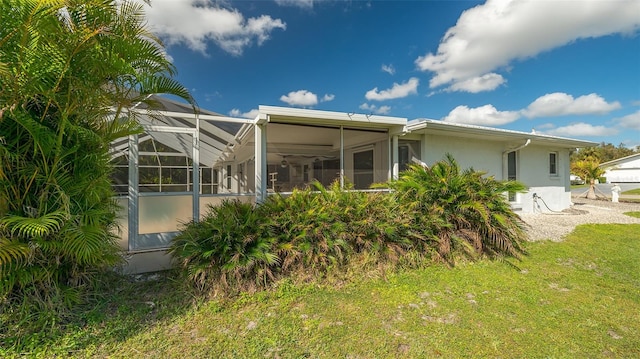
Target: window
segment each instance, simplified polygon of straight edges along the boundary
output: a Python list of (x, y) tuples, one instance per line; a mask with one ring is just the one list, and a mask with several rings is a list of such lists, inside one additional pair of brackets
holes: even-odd
[(237, 170), (238, 186), (237, 191), (238, 193), (242, 193), (244, 191), (246, 183), (244, 175), (244, 164), (242, 163), (237, 165)]
[[(517, 160), (516, 153), (517, 152), (513, 151), (508, 153), (507, 158), (507, 175), (508, 175), (507, 179), (511, 181), (517, 180)], [(510, 202), (515, 202), (517, 197), (515, 192), (509, 192), (508, 197)]]
[(401, 172), (406, 170), (412, 162), (412, 158), (420, 159), (420, 142), (413, 140), (401, 140), (399, 144), (398, 150), (398, 154), (399, 170)]
[(200, 167), (201, 178), (200, 182), (201, 188), (201, 194), (216, 194), (218, 185), (217, 180), (218, 182), (218, 171), (214, 169), (206, 167)]
[(399, 146), (398, 150), (399, 170), (400, 172), (404, 171), (408, 168), (409, 160), (410, 162), (409, 153), (409, 146), (407, 145), (401, 145), (403, 146)]
[(357, 189), (368, 189), (373, 182), (374, 178), (374, 150), (370, 150), (354, 153), (353, 157), (354, 167), (354, 187)]
[(557, 176), (558, 174), (558, 154), (555, 152), (551, 152), (553, 153), (549, 153), (549, 174), (553, 176)]
[(226, 168), (226, 189), (229, 190), (231, 189), (232, 179), (232, 175), (231, 170), (232, 166), (231, 165), (227, 165)]

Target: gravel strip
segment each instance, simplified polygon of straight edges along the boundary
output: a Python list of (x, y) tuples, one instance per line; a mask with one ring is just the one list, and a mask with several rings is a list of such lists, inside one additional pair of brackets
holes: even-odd
[(635, 223), (640, 224), (640, 218), (631, 217), (623, 214), (625, 212), (640, 211), (640, 203), (613, 203), (609, 201), (595, 200), (589, 200), (582, 198), (573, 198), (574, 204), (572, 207), (560, 213), (531, 213), (519, 214), (527, 225), (527, 231), (531, 241), (547, 240), (558, 241), (562, 241), (566, 235), (572, 232), (577, 225), (584, 224), (594, 224), (598, 223), (603, 224), (611, 223), (622, 224), (631, 224)]

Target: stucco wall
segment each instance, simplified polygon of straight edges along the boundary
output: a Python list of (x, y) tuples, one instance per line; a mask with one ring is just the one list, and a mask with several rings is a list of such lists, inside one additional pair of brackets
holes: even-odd
[(446, 153), (450, 153), (456, 160), (462, 169), (472, 167), (476, 170), (484, 171), (494, 176), (498, 179), (503, 179), (502, 166), (502, 153), (504, 150), (504, 144), (497, 142), (490, 142), (468, 138), (462, 138), (445, 136), (425, 135), (427, 152), (422, 154), (421, 160), (428, 165), (440, 160), (444, 159)]
[[(542, 146), (532, 145), (520, 150), (519, 175), (519, 180), (525, 184), (530, 190), (521, 196), (522, 212), (530, 212), (534, 211), (549, 212), (549, 210), (558, 211), (568, 208), (571, 204), (569, 169), (570, 164), (569, 159), (569, 150), (565, 149)], [(557, 153), (558, 157), (557, 170), (557, 175), (551, 175), (549, 172), (549, 154), (553, 152)], [(533, 193), (537, 194), (538, 200), (533, 197)]]
[[(517, 179), (528, 187), (528, 192), (517, 195), (514, 208), (523, 212), (551, 212), (547, 207), (556, 212), (571, 206), (571, 200), (569, 173), (569, 149), (564, 149), (537, 145), (533, 143), (517, 151)], [(503, 153), (518, 144), (446, 136), (426, 135), (426, 151), (422, 153), (422, 161), (429, 165), (444, 158), (446, 153), (452, 154), (462, 169), (472, 167), (476, 170), (484, 171), (500, 180), (506, 179), (505, 160)], [(550, 175), (549, 170), (549, 155), (552, 151), (557, 154), (557, 175)], [(532, 196), (537, 195), (536, 199)]]

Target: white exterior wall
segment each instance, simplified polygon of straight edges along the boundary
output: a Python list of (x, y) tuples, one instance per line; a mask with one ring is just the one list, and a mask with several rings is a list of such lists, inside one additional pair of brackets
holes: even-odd
[[(533, 144), (520, 150), (519, 157), (518, 171), (519, 180), (525, 184), (528, 188), (528, 192), (520, 195), (520, 202), (523, 212), (542, 212), (559, 211), (571, 207), (571, 199), (569, 171), (570, 162), (569, 157), (569, 150), (565, 149), (539, 146)], [(549, 154), (553, 152), (557, 153), (558, 162), (557, 165), (557, 175), (551, 175), (549, 172)], [(534, 200), (533, 196), (534, 192), (540, 199)]]
[(630, 160), (619, 164), (607, 169), (604, 175), (606, 178), (607, 183), (623, 182), (624, 183), (640, 183), (640, 156), (639, 158)]
[(504, 145), (500, 143), (484, 141), (477, 139), (444, 136), (426, 135), (426, 153), (423, 153), (421, 160), (428, 165), (445, 158), (446, 153), (450, 153), (458, 163), (461, 168), (467, 168), (472, 167), (476, 170), (486, 172), (499, 180), (503, 180), (503, 175), (502, 154), (504, 150)]
[[(528, 187), (527, 193), (518, 194), (516, 201), (513, 205), (515, 209), (526, 213), (535, 212), (549, 212), (542, 201), (543, 199), (552, 211), (559, 211), (571, 207), (571, 198), (569, 174), (569, 149), (555, 148), (531, 144), (517, 151), (517, 179)], [(476, 170), (483, 171), (499, 180), (506, 180), (506, 163), (503, 157), (504, 152), (519, 145), (523, 145), (524, 141), (519, 144), (508, 144), (478, 139), (431, 135), (423, 136), (426, 141), (421, 160), (428, 165), (443, 159), (446, 153), (451, 153), (462, 169), (472, 167)], [(549, 155), (552, 151), (558, 154), (557, 175), (549, 175)], [(534, 192), (541, 198), (534, 202), (533, 196)]]

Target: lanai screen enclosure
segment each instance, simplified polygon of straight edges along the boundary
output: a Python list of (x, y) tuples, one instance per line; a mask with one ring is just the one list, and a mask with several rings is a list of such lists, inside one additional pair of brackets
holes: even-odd
[(261, 202), (271, 193), (287, 193), (296, 188), (305, 188), (315, 179), (327, 186), (336, 180), (343, 186), (348, 184), (359, 190), (369, 190), (371, 183), (387, 181), (410, 161), (411, 156), (418, 156), (419, 144), (415, 141), (400, 141), (399, 136), (405, 132), (407, 119), (403, 118), (262, 106), (256, 119), (232, 118), (202, 110), (195, 114), (190, 106), (158, 97), (164, 109), (160, 111), (132, 109), (144, 130), (144, 134), (130, 136), (112, 143), (112, 157), (116, 168), (113, 181), (122, 210), (120, 214), (120, 244), (127, 257), (126, 272), (141, 272), (168, 268), (171, 262), (164, 252), (178, 231), (181, 224), (200, 217), (209, 204), (217, 204), (226, 199), (237, 199), (250, 202)]

